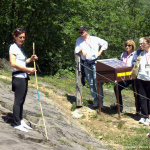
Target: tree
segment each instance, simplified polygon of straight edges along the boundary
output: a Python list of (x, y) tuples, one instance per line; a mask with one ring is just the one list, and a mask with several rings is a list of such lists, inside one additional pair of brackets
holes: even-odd
[(139, 38), (144, 35), (144, 36), (150, 34), (147, 30), (149, 27), (149, 8), (146, 4), (150, 4), (149, 0), (142, 0), (144, 1), (136, 0), (76, 0), (35, 0), (37, 1), (29, 0), (1, 0), (0, 5), (0, 35), (1, 33), (0, 42), (0, 47), (1, 53), (0, 57), (8, 58), (8, 52), (9, 46), (12, 42), (12, 36), (14, 28), (22, 27), (26, 29), (28, 34), (24, 48), (27, 55), (28, 56), (32, 55), (32, 43), (35, 42), (35, 49), (36, 53), (39, 57), (38, 63), (42, 71), (41, 74), (48, 75), (50, 74), (53, 75), (60, 69), (67, 69), (73, 71), (75, 66), (74, 55), (74, 49), (76, 40), (79, 35), (76, 29), (81, 25), (87, 25), (89, 28), (89, 33), (104, 39), (108, 41), (109, 47), (107, 51), (102, 54), (101, 59), (110, 58), (117, 57), (115, 58), (120, 58), (121, 53), (124, 51), (124, 44), (126, 40), (133, 39), (137, 43)]

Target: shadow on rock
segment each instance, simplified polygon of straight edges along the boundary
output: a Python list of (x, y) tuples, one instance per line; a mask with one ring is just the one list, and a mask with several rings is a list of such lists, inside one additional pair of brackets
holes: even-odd
[(2, 114), (2, 119), (3, 119), (5, 123), (10, 124), (12, 126), (14, 126), (14, 121), (13, 114), (12, 113), (8, 113), (6, 114)]

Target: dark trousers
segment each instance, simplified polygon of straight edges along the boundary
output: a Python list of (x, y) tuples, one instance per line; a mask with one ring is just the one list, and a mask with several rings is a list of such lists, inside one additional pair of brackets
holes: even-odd
[(140, 113), (141, 111), (141, 107), (139, 94), (138, 93), (139, 93), (138, 88), (137, 82), (139, 81), (135, 80), (135, 84), (137, 92), (137, 102), (136, 101), (137, 110), (136, 111)]
[[(81, 82), (84, 87), (85, 85), (85, 79), (86, 75), (85, 74), (84, 67), (85, 66), (81, 65), (81, 75), (82, 73)], [(82, 60), (82, 64), (84, 64), (84, 60)]]
[[(129, 86), (131, 83), (132, 85), (133, 91), (134, 89), (134, 80), (127, 80), (129, 81), (124, 81), (118, 82), (118, 86), (119, 100), (120, 106), (123, 106), (122, 98), (121, 91), (125, 88)], [(116, 87), (115, 85), (114, 90), (116, 97), (117, 99)], [(121, 85), (121, 86), (120, 87), (120, 85)]]
[(15, 93), (15, 96), (13, 108), (13, 113), (15, 126), (22, 124), (20, 122), (23, 118), (23, 104), (24, 104), (27, 92), (28, 84), (28, 80), (25, 78), (23, 78), (13, 77), (12, 84), (13, 89)]
[(150, 103), (149, 98), (150, 100), (150, 93), (149, 95), (150, 89), (150, 81), (146, 81), (138, 79), (137, 79), (136, 83), (137, 81), (137, 87), (139, 94), (139, 98), (141, 106), (141, 117), (144, 118), (149, 118), (149, 112), (150, 110), (149, 111), (150, 106), (149, 108)]

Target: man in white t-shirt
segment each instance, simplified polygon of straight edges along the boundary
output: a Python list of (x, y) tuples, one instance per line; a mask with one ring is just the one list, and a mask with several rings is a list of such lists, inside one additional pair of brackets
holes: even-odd
[[(80, 26), (78, 29), (80, 35), (81, 36), (77, 38), (74, 54), (75, 52), (75, 54), (79, 53), (81, 55), (81, 59), (84, 61), (83, 66), (84, 64), (84, 69), (86, 76), (87, 79), (90, 87), (91, 94), (94, 99), (94, 103), (93, 107), (98, 107), (98, 101), (97, 92), (95, 84), (97, 84), (96, 79), (96, 71), (95, 62), (102, 53), (102, 52), (108, 48), (108, 42), (98, 37), (94, 36), (90, 36), (88, 33), (88, 28), (85, 26)], [(101, 107), (103, 107), (103, 91), (102, 84), (100, 84), (100, 95)], [(99, 47), (101, 47), (100, 51), (99, 52)]]

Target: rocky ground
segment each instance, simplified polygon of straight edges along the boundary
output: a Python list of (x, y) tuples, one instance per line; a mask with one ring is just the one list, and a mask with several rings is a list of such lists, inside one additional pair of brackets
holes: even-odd
[[(90, 96), (84, 98), (89, 101), (89, 105), (85, 107), (76, 108), (75, 111), (71, 111), (72, 104), (76, 101), (75, 95), (67, 93), (65, 91), (58, 89), (54, 86), (47, 83), (38, 82), (41, 102), (43, 110), (44, 118), (46, 126), (46, 131), (45, 130), (45, 126), (43, 123), (43, 117), (41, 117), (41, 113), (40, 104), (38, 100), (37, 90), (35, 88), (35, 84), (32, 78), (29, 83), (29, 88), (26, 100), (24, 107), (24, 121), (34, 129), (26, 133), (13, 128), (12, 126), (13, 120), (12, 114), (12, 110), (14, 98), (14, 94), (11, 90), (11, 76), (4, 76), (3, 71), (10, 71), (11, 69), (9, 62), (4, 59), (0, 59), (0, 77), (4, 82), (0, 82), (0, 150), (22, 150), (20, 149), (36, 150), (89, 150), (114, 149), (119, 150), (125, 149), (124, 144), (127, 148), (131, 146), (140, 147), (143, 143), (137, 143), (137, 132), (132, 130), (134, 129), (138, 131), (141, 129), (142, 132), (138, 133), (138, 137), (146, 137), (141, 140), (147, 141), (146, 136), (147, 131), (150, 127), (144, 127), (138, 123), (140, 116), (135, 114), (135, 110), (133, 92), (123, 91), (124, 106), (123, 113), (121, 113), (121, 118), (118, 118), (117, 108), (114, 108), (110, 106), (116, 102), (114, 92), (108, 89), (104, 88), (104, 93), (105, 97), (104, 102), (104, 111), (103, 109), (99, 116), (98, 109), (93, 109)], [(133, 99), (129, 102), (128, 99)], [(46, 137), (46, 132), (48, 136)], [(85, 87), (82, 89), (85, 90)]]
[[(1, 114), (0, 121), (0, 150), (14, 150), (12, 149), (18, 150), (22, 149), (27, 150), (25, 149), (32, 150), (83, 150), (90, 149), (94, 150), (103, 149), (107, 149), (99, 140), (95, 139), (83, 129), (80, 126), (77, 122), (65, 114), (64, 110), (61, 106), (54, 102), (54, 100), (47, 98), (44, 94), (40, 92), (40, 98), (44, 116), (45, 124), (46, 126), (44, 126), (43, 121), (43, 117), (41, 117), (41, 108), (39, 103), (36, 89), (29, 89), (24, 107), (24, 121), (34, 129), (26, 133), (13, 128), (12, 126), (13, 120), (12, 113), (12, 109), (14, 98), (14, 94), (11, 90), (11, 85), (6, 85), (0, 82), (0, 116)], [(45, 135), (46, 132), (47, 131), (48, 136)], [(45, 128), (46, 127), (46, 131)]]

